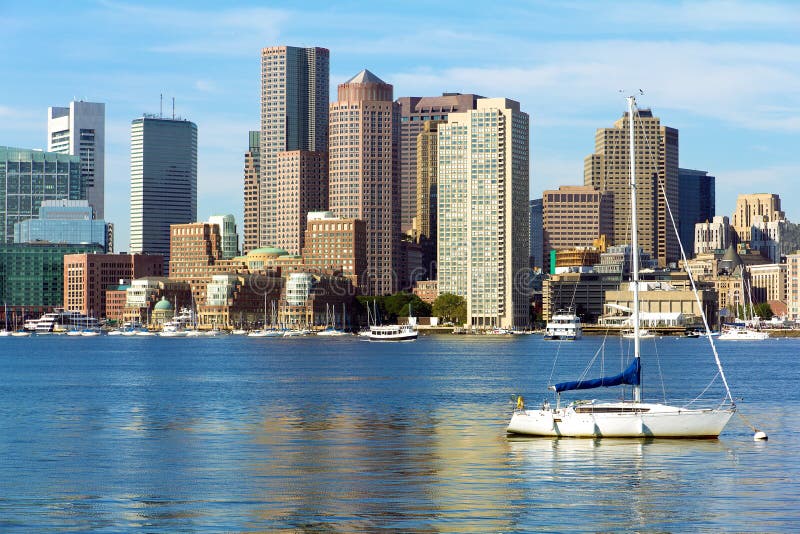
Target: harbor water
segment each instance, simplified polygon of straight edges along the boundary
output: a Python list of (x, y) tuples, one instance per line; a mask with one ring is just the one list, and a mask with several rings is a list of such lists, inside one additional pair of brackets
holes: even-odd
[[(753, 432), (739, 416), (733, 418), (718, 440), (523, 439), (506, 437), (505, 430), (517, 394), (532, 406), (552, 398), (545, 388), (549, 382), (579, 378), (589, 360), (600, 354), (607, 370), (619, 370), (621, 340), (589, 337), (573, 342), (546, 342), (539, 336), (468, 336), (436, 335), (405, 343), (371, 343), (360, 338), (251, 338), (225, 335), (219, 338), (95, 337), (48, 336), (0, 339), (0, 531), (96, 530), (103, 531), (357, 531), (450, 532), (617, 531), (790, 531), (800, 525), (800, 374), (797, 361), (800, 339), (718, 343), (727, 378), (744, 416), (770, 437), (767, 442), (753, 442)], [(650, 401), (694, 399), (717, 372), (703, 339), (663, 338), (651, 350), (644, 340), (644, 397)], [(575, 398), (620, 394), (598, 390)]]

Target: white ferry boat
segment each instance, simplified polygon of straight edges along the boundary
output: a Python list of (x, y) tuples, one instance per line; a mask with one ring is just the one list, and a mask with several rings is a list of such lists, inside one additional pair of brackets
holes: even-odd
[(544, 339), (575, 340), (581, 338), (582, 334), (581, 319), (570, 310), (558, 310), (547, 324), (544, 335)]
[(417, 339), (418, 333), (413, 325), (408, 324), (404, 325), (392, 325), (370, 326), (369, 334), (367, 336), (370, 341), (412, 341)]

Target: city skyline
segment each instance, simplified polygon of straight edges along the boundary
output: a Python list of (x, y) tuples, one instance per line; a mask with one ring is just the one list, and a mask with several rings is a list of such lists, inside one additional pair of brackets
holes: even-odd
[[(0, 107), (0, 145), (46, 149), (48, 106), (80, 99), (106, 104), (106, 220), (115, 224), (119, 251), (129, 250), (127, 212), (130, 178), (129, 122), (143, 113), (159, 111), (159, 93), (165, 96), (164, 116), (171, 116), (171, 98), (176, 97), (176, 113), (199, 125), (198, 220), (215, 213), (232, 213), (242, 222), (242, 155), (248, 147), (248, 132), (259, 127), (260, 49), (280, 45), (325, 47), (330, 50), (330, 90), (365, 67), (395, 86), (394, 97), (461, 92), (516, 99), (531, 116), (531, 199), (560, 185), (581, 185), (583, 157), (592, 151), (592, 134), (620, 117), (624, 108), (619, 89), (646, 91), (640, 102), (681, 133), (680, 167), (706, 170), (717, 178), (717, 215), (731, 215), (738, 193), (772, 192), (787, 200), (796, 194), (791, 180), (800, 170), (792, 150), (800, 138), (798, 47), (793, 38), (800, 9), (789, 3), (754, 4), (742, 2), (657, 3), (632, 11), (623, 3), (575, 3), (553, 6), (540, 2), (493, 11), (471, 4), (452, 10), (446, 3), (429, 8), (423, 21), (413, 15), (415, 9), (376, 6), (369, 15), (353, 3), (335, 7), (313, 2), (300, 11), (283, 2), (268, 10), (254, 2), (221, 9), (210, 3), (177, 3), (166, 10), (154, 3), (85, 2), (58, 9), (43, 3), (11, 2), (7, 9), (7, 37), (1, 46), (6, 67), (26, 73), (26, 83), (7, 85)], [(30, 69), (30, 60), (45, 52), (54, 69)], [(789, 203), (784, 208), (790, 220), (798, 221), (800, 210)], [(62, 41), (64, 25), (72, 29), (73, 40)]]

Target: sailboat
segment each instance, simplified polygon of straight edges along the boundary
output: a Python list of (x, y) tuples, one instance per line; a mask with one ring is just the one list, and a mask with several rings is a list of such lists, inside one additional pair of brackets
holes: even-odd
[[(720, 340), (758, 341), (768, 339), (770, 334), (766, 331), (760, 330), (760, 318), (755, 315), (752, 300), (750, 289), (744, 277), (744, 273), (742, 270), (742, 278), (743, 292), (746, 297), (742, 306), (743, 310), (744, 319), (735, 323), (724, 325), (722, 331), (719, 336)], [(748, 320), (748, 308), (750, 317)]]
[[(632, 268), (634, 347), (634, 356), (630, 364), (620, 374), (594, 379), (562, 382), (548, 387), (558, 395), (555, 408), (546, 402), (538, 409), (526, 409), (522, 397), (517, 397), (517, 405), (507, 428), (507, 433), (535, 436), (600, 438), (604, 437), (635, 438), (717, 438), (734, 413), (736, 409), (713, 339), (709, 340), (726, 393), (725, 399), (714, 408), (696, 408), (644, 402), (641, 397), (641, 381), (639, 289), (639, 255), (636, 200), (634, 124), (635, 97), (631, 96), (626, 98), (628, 104), (630, 165)], [(575, 401), (562, 408), (560, 398), (562, 392), (628, 385), (633, 387), (633, 400), (605, 402), (601, 401)], [(689, 274), (706, 331), (710, 330), (692, 278)]]
[(7, 305), (8, 304), (4, 303), (4, 318), (5, 322), (4, 329), (0, 331), (0, 337), (9, 337), (13, 334), (12, 333), (8, 328)]
[(344, 331), (336, 328), (335, 311), (335, 307), (332, 311), (326, 303), (326, 328), (316, 333), (321, 336), (343, 336), (348, 335)]

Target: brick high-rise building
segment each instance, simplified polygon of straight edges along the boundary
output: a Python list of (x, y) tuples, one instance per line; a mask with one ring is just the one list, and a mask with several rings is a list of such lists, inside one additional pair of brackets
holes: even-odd
[(249, 131), (249, 148), (245, 154), (244, 167), (244, 177), (243, 242), (242, 253), (244, 254), (259, 247), (260, 239), (260, 230), (259, 226), (260, 216), (260, 199), (259, 195), (260, 181), (260, 131)]
[(118, 284), (120, 279), (131, 279), (150, 276), (161, 276), (163, 272), (163, 258), (159, 255), (119, 254), (93, 254), (81, 253), (64, 255), (64, 308), (100, 318), (106, 317), (106, 292), (107, 288)]
[(601, 236), (605, 236), (605, 242), (613, 241), (613, 217), (614, 197), (612, 192), (600, 192), (588, 186), (560, 186), (558, 190), (548, 190), (543, 192), (542, 204), (543, 216), (543, 247), (544, 251), (543, 266), (545, 272), (549, 272), (550, 263), (549, 258), (551, 250), (560, 250), (592, 246)]
[(305, 236), (308, 213), (327, 209), (328, 199), (328, 162), (327, 153), (300, 150), (277, 153), (277, 164), (276, 195), (280, 200), (275, 213), (276, 235), (274, 245), (287, 251), (293, 255), (299, 255), (305, 244)]
[(437, 199), (438, 151), (438, 127), (445, 121), (437, 120), (425, 121), (422, 131), (417, 135), (416, 148), (416, 206), (415, 215), (413, 220), (414, 238), (420, 246), (422, 258), (422, 268), (427, 279), (436, 279), (437, 215)]
[(477, 100), (484, 97), (474, 94), (444, 93), (440, 96), (426, 97), (401, 97), (397, 99), (400, 110), (400, 139), (399, 137), (401, 231), (405, 232), (412, 228), (412, 219), (416, 215), (417, 209), (418, 150), (418, 136), (423, 130), (426, 121), (446, 121), (450, 113), (457, 113), (475, 109)]
[(399, 257), (400, 211), (397, 149), (398, 127), (398, 107), (393, 101), (393, 86), (384, 82), (368, 70), (364, 70), (338, 87), (338, 101), (330, 104), (329, 209), (340, 217), (366, 220), (368, 276), (361, 286), (367, 294), (379, 295), (392, 293), (397, 286), (397, 276)]
[(299, 150), (325, 152), (328, 146), (329, 74), (329, 51), (324, 48), (303, 48), (287, 46), (275, 46), (262, 49), (261, 125), (260, 134), (260, 162), (258, 236), (253, 236), (253, 227), (245, 224), (245, 243), (248, 250), (254, 248), (249, 244), (257, 241), (258, 247), (273, 246), (278, 240), (277, 212), (281, 209), (283, 199), (277, 195), (278, 176), (277, 171), (278, 153)]
[(363, 220), (348, 218), (336, 218), (330, 211), (311, 213), (308, 216), (305, 245), (302, 255), (304, 264), (322, 270), (328, 269), (339, 270), (352, 281), (353, 286), (358, 287), (362, 277), (367, 269), (366, 244), (366, 225)]
[[(670, 207), (676, 219), (679, 213), (679, 175), (678, 171), (679, 139), (678, 130), (662, 125), (649, 109), (640, 109), (635, 122), (635, 132), (636, 177), (639, 245), (663, 266), (679, 259), (678, 241), (669, 218), (665, 200), (659, 184), (663, 184)], [(595, 133), (595, 153), (585, 157), (584, 184), (604, 192), (608, 191), (614, 193), (614, 217), (613, 244), (629, 244), (631, 239), (629, 130), (627, 112), (610, 128), (600, 128)]]

